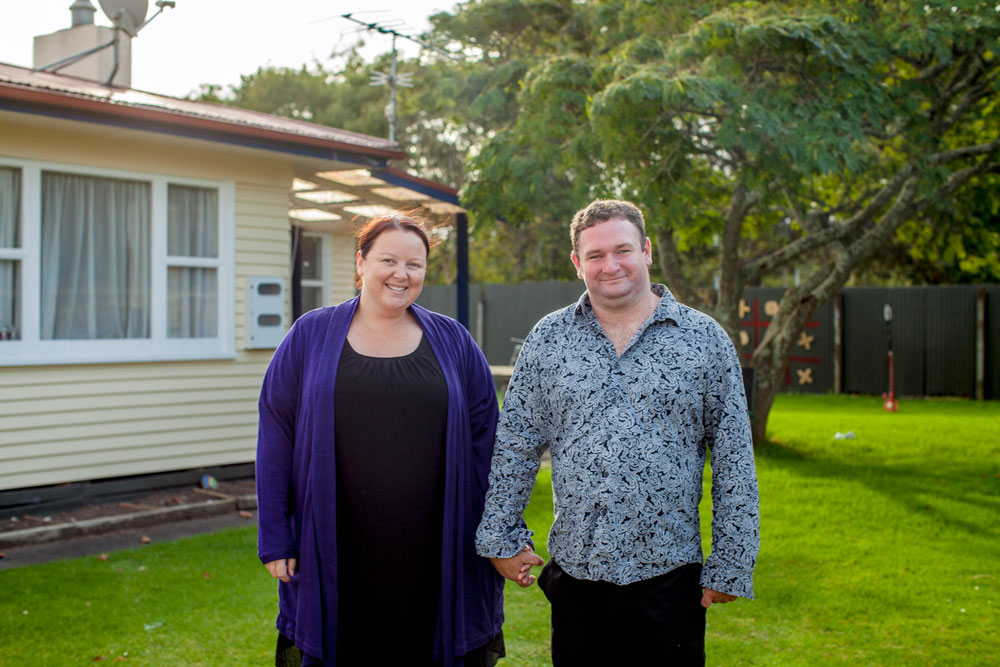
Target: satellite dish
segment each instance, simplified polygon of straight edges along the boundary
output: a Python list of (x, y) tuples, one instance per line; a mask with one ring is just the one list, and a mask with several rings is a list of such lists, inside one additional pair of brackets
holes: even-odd
[(135, 37), (139, 29), (144, 23), (148, 8), (148, 0), (98, 0), (101, 8), (114, 25), (122, 29), (132, 37)]

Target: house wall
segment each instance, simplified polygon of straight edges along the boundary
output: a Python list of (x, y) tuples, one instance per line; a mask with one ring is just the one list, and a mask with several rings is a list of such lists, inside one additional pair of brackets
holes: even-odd
[(273, 350), (244, 350), (247, 279), (252, 276), (281, 276), (290, 281), (287, 205), (293, 169), (290, 159), (179, 138), (146, 135), (135, 131), (43, 120), (40, 125), (19, 125), (10, 121), (14, 114), (0, 114), (0, 156), (186, 177), (230, 181), (235, 184), (235, 359), (200, 361), (0, 367), (0, 490), (253, 461), (256, 435), (256, 401), (264, 371)]
[(345, 228), (332, 233), (330, 260), (331, 272), (330, 305), (338, 304), (355, 296), (354, 280), (356, 248), (355, 240), (349, 229)]

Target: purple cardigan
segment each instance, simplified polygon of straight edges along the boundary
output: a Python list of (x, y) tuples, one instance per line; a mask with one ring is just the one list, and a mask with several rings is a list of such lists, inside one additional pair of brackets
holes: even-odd
[[(337, 566), (336, 485), (333, 396), (339, 358), (359, 299), (355, 298), (336, 306), (311, 311), (296, 321), (276, 351), (264, 378), (259, 404), (259, 431), (256, 466), (259, 523), (258, 554), (263, 563), (286, 558), (298, 558), (297, 573), (290, 583), (279, 583), (279, 612), (276, 627), (313, 660), (336, 666)], [(474, 535), (483, 510), (498, 412), (497, 399), (488, 363), (467, 331), (456, 321), (413, 304), (411, 308), (440, 365), (448, 386), (445, 492), (441, 562), (441, 588), (433, 657), (444, 665), (461, 664), (460, 656), (485, 644), (499, 632), (503, 621), (503, 580), (489, 561), (475, 554)]]

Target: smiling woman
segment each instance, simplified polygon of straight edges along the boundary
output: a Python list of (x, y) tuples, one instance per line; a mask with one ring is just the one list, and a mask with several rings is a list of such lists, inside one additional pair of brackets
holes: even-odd
[(413, 218), (399, 216), (389, 216), (373, 219), (358, 232), (359, 248), (357, 253), (356, 284), (361, 290), (359, 306), (348, 334), (348, 342), (357, 352), (374, 357), (394, 357), (413, 352), (422, 338), (420, 327), (408, 310), (422, 290), (430, 244), (423, 227)]
[(279, 584), (277, 664), (373, 664), (452, 665), (459, 656), (467, 667), (493, 666), (504, 653), (502, 633), (502, 577), (473, 549), (474, 530), (482, 513), (498, 409), (491, 374), (481, 351), (461, 324), (415, 305), (423, 285), (430, 244), (421, 219), (401, 214), (372, 219), (359, 231), (356, 264), (359, 296), (338, 306), (313, 310), (298, 319), (273, 357), (262, 387), (257, 466), (260, 559)]

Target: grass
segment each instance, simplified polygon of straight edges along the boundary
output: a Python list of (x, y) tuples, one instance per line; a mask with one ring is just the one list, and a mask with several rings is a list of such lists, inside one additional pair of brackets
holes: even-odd
[(275, 590), (255, 556), (255, 529), (243, 528), (111, 553), (106, 560), (90, 557), (0, 571), (0, 665), (59, 666), (105, 664), (152, 665), (222, 665), (273, 664)]
[[(758, 451), (757, 460), (762, 502), (762, 549), (755, 578), (758, 601), (734, 603), (710, 612), (709, 664), (773, 665), (860, 664), (893, 665), (979, 665), (995, 663), (1000, 649), (1000, 444), (1000, 404), (944, 400), (904, 400), (897, 414), (884, 412), (879, 398), (782, 396), (772, 414), (768, 430), (772, 443)], [(854, 431), (856, 439), (833, 440), (834, 432)]]
[[(780, 396), (772, 413), (769, 431), (772, 442), (756, 452), (762, 500), (762, 549), (755, 579), (757, 599), (713, 607), (709, 614), (708, 665), (978, 665), (995, 663), (1000, 646), (1000, 404), (942, 400), (902, 401), (899, 414), (885, 414), (877, 397)], [(76, 665), (124, 662), (131, 665), (264, 665), (273, 662), (275, 587), (255, 558), (255, 532), (249, 527), (109, 554), (108, 559), (86, 558), (0, 571), (0, 665)], [(524, 590), (509, 584), (506, 598), (508, 666), (548, 665), (548, 606), (537, 586)], [(551, 513), (548, 469), (543, 469), (527, 515), (542, 553)], [(855, 432), (855, 439), (833, 440), (834, 432)]]

